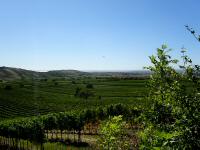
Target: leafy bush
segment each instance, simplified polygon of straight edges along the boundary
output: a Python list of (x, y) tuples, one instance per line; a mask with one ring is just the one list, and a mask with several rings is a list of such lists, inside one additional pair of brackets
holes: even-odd
[(6, 90), (11, 90), (12, 88), (12, 86), (11, 85), (7, 85), (3, 88)]
[(153, 149), (156, 147), (161, 147), (166, 149), (170, 147), (172, 149), (200, 149), (200, 87), (200, 81), (199, 77), (200, 67), (197, 65), (193, 66), (192, 61), (189, 57), (185, 55), (185, 49), (182, 50), (183, 65), (181, 66), (182, 72), (178, 72), (172, 67), (178, 63), (178, 60), (174, 60), (166, 53), (170, 52), (165, 49), (167, 48), (164, 44), (162, 47), (157, 49), (157, 56), (151, 56), (150, 58), (153, 65), (146, 68), (153, 72), (150, 78), (149, 84), (149, 91), (148, 99), (153, 101), (153, 105), (149, 111), (145, 113), (144, 117), (145, 121), (145, 127), (144, 131), (140, 132), (141, 144), (141, 149)]
[(95, 88), (94, 87), (92, 83), (91, 85), (90, 83), (86, 85), (86, 88), (91, 89)]
[[(160, 130), (155, 128), (153, 124), (149, 124), (147, 128), (144, 129), (144, 131), (139, 133), (140, 139), (141, 137), (140, 149), (160, 149), (160, 147), (164, 147), (164, 145), (166, 149), (166, 142), (169, 138), (170, 139), (176, 135), (174, 134), (178, 134), (174, 132), (171, 133)], [(168, 149), (170, 149), (169, 147)]]
[(113, 150), (114, 149), (129, 149), (129, 143), (130, 142), (126, 141), (125, 130), (125, 123), (122, 119), (122, 118), (121, 114), (120, 116), (115, 116), (107, 121), (102, 123), (100, 129), (100, 136), (98, 142), (100, 148), (103, 149)]
[(73, 84), (77, 84), (76, 83), (74, 80), (70, 82)]

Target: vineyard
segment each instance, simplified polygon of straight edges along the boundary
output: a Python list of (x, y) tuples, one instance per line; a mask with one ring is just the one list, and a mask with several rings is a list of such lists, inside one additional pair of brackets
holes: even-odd
[[(78, 112), (78, 111), (65, 112), (48, 114), (49, 115), (43, 115), (36, 117), (27, 118), (19, 119), (5, 120), (0, 123), (0, 143), (3, 145), (9, 145), (15, 148), (28, 149), (34, 147), (35, 145), (41, 149), (44, 149), (44, 143), (49, 142), (59, 142), (68, 145), (78, 144), (79, 145), (88, 146), (88, 142), (92, 147), (92, 144), (95, 144), (96, 140), (93, 136), (98, 135), (98, 122), (107, 118), (110, 116), (123, 115), (125, 120), (130, 121), (126, 123), (130, 125), (129, 129), (133, 130), (134, 126), (132, 126), (132, 120), (140, 115), (141, 111), (134, 107), (130, 107), (120, 104), (115, 105), (111, 105), (106, 107), (98, 107), (95, 109), (86, 109), (83, 111)], [(136, 135), (132, 135), (132, 138), (136, 138)], [(139, 143), (133, 143), (134, 147)], [(84, 140), (88, 138), (90, 140)], [(82, 140), (83, 136), (85, 138)]]
[(133, 147), (137, 147), (137, 141), (135, 133), (132, 132), (132, 128), (136, 128), (133, 123), (134, 118), (138, 117), (142, 109), (148, 106), (144, 98), (146, 95), (146, 86), (147, 78), (111, 78), (94, 78), (84, 77), (86, 78), (68, 79), (46, 79), (3, 81), (0, 84), (0, 117), (2, 121), (0, 123), (0, 142), (3, 147), (1, 148), (8, 146), (12, 148), (29, 149), (63, 149), (69, 147), (81, 149), (81, 147), (89, 149), (96, 145), (97, 139), (99, 132), (99, 125), (101, 121), (106, 119), (110, 116), (120, 115), (124, 115), (124, 120), (126, 120), (129, 127), (126, 129), (130, 131), (129, 136), (136, 141), (132, 143)]
[[(47, 114), (47, 113), (60, 112), (74, 110), (81, 110), (89, 106), (90, 107), (103, 106), (111, 104), (123, 103), (128, 104), (139, 106), (146, 104), (144, 97), (147, 91), (145, 84), (147, 79), (142, 79), (138, 80), (132, 79), (123, 80), (119, 78), (102, 78), (98, 79), (94, 78), (82, 78), (78, 79), (51, 79), (31, 80), (5, 81), (0, 83), (0, 118), (3, 119), (17, 117), (23, 117)], [(90, 93), (86, 98), (84, 95), (85, 93)], [(92, 87), (86, 87), (91, 83)], [(78, 88), (80, 93), (76, 93)]]
[(1, 113), (0, 130), (0, 145), (2, 150), (11, 149), (16, 150), (20, 149), (25, 150), (31, 149), (42, 150), (77, 149), (154, 149), (199, 149), (200, 145), (199, 135), (200, 127), (199, 128), (200, 97), (199, 93), (200, 89), (200, 81), (199, 77), (200, 67), (197, 65), (193, 66), (190, 58), (186, 55), (184, 50), (182, 50), (184, 65), (179, 67), (183, 70), (180, 72), (174, 69), (171, 65), (176, 65), (178, 60), (173, 59), (168, 55), (169, 51), (166, 45), (162, 45), (162, 47), (157, 49), (157, 56), (149, 56), (153, 66), (146, 67), (154, 73), (148, 78), (119, 78), (114, 77), (106, 78), (94, 78), (88, 77), (73, 79), (43, 79), (25, 80), (1, 81), (0, 87), (0, 109)]
[(192, 60), (185, 54), (185, 50), (181, 50), (183, 61), (183, 66), (178, 66), (183, 70), (179, 71), (170, 66), (177, 65), (178, 60), (173, 59), (168, 55), (169, 51), (166, 45), (162, 45), (162, 47), (157, 49), (157, 55), (149, 56), (153, 66), (145, 67), (154, 73), (148, 78), (122, 78), (118, 77), (100, 78), (91, 77), (64, 79), (66, 78), (23, 80), (1, 81), (0, 86), (0, 109), (1, 113), (0, 130), (0, 145), (2, 150), (7, 149), (20, 150), (46, 150), (50, 149), (54, 150), (71, 149), (155, 149), (199, 149), (200, 145), (199, 134), (200, 129), (199, 124), (200, 92), (200, 80), (199, 78), (200, 66), (196, 65), (192, 66)]

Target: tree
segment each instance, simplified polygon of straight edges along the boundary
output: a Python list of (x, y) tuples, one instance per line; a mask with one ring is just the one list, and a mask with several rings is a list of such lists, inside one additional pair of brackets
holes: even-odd
[(176, 109), (176, 102), (180, 97), (181, 90), (180, 86), (181, 78), (180, 74), (172, 67), (178, 63), (178, 60), (174, 59), (168, 54), (171, 50), (167, 50), (167, 46), (162, 44), (162, 47), (157, 49), (157, 55), (155, 56), (153, 55), (149, 57), (153, 66), (145, 67), (152, 72), (148, 85), (149, 89), (149, 92), (147, 97), (152, 103), (151, 109), (147, 111), (144, 116), (145, 122), (145, 129), (139, 134), (141, 139), (141, 146), (140, 144), (141, 149), (153, 149), (156, 147), (162, 147), (165, 141), (166, 142), (169, 138), (175, 136), (167, 133), (173, 131), (172, 127), (175, 123), (175, 115), (174, 113)]
[(195, 38), (196, 39), (200, 42), (200, 35), (197, 34), (195, 30), (187, 25), (185, 25), (186, 28)]
[(192, 60), (185, 54), (186, 50), (182, 49), (182, 53), (183, 65), (180, 65), (181, 72), (178, 72), (174, 69), (172, 64), (176, 64), (179, 61), (171, 59), (171, 56), (167, 55), (166, 46), (162, 46), (162, 48), (157, 50), (157, 56), (151, 56), (150, 58), (153, 65), (147, 68), (152, 72), (149, 83), (149, 92), (148, 99), (153, 102), (151, 109), (145, 114), (146, 120), (145, 125), (145, 129), (139, 134), (141, 139), (141, 149), (151, 149), (161, 147), (165, 149), (199, 149), (200, 147), (200, 85), (200, 81), (199, 77), (200, 71), (200, 66), (192, 64)]
[(77, 87), (75, 91), (74, 96), (76, 97), (80, 95), (81, 88)]
[(47, 130), (47, 134), (47, 136), (49, 132), (48, 131), (51, 130), (52, 131), (51, 135), (52, 133), (51, 138), (52, 140), (53, 136), (53, 129), (56, 129), (57, 127), (57, 116), (54, 114), (51, 114), (44, 116), (43, 123), (44, 121), (45, 130)]
[(4, 89), (7, 90), (11, 90), (12, 88), (12, 86), (10, 85), (6, 85)]
[(149, 89), (148, 100), (152, 101), (153, 103), (151, 110), (152, 110), (153, 114), (149, 114), (153, 117), (150, 118), (157, 124), (161, 124), (160, 125), (168, 123), (170, 123), (173, 119), (171, 115), (172, 111), (172, 108), (175, 103), (175, 100), (179, 98), (179, 94), (180, 86), (178, 81), (180, 80), (180, 76), (172, 66), (173, 65), (178, 63), (178, 60), (174, 59), (171, 59), (171, 56), (167, 54), (172, 50), (168, 49), (167, 51), (167, 47), (166, 45), (162, 45), (162, 47), (157, 49), (157, 56), (153, 55), (149, 57), (153, 66), (147, 67), (146, 68), (150, 70), (152, 73), (148, 85)]
[(87, 90), (83, 91), (81, 91), (79, 95), (79, 97), (85, 99), (86, 101), (89, 97), (93, 96), (93, 93), (91, 91)]
[(65, 119), (65, 113), (61, 112), (60, 114), (59, 112), (57, 119), (58, 129), (60, 130), (61, 134), (61, 141), (63, 138), (63, 132), (66, 128)]
[(85, 86), (87, 87), (85, 88), (92, 89), (94, 88), (93, 84), (89, 83)]
[(183, 131), (181, 135), (180, 136), (175, 138), (175, 141), (177, 141), (177, 145), (183, 145), (181, 146), (183, 147), (179, 146), (180, 148), (193, 149), (200, 149), (200, 77), (200, 66), (198, 65), (194, 65), (192, 64), (192, 60), (186, 55), (185, 54), (186, 50), (182, 51), (183, 55), (182, 56), (184, 64), (184, 65), (180, 67), (183, 69), (184, 73), (182, 76), (182, 80), (186, 81), (181, 84), (181, 86), (182, 92), (179, 99), (178, 98), (177, 104), (181, 111), (180, 112), (181, 117), (177, 121), (177, 127), (178, 125), (180, 131)]

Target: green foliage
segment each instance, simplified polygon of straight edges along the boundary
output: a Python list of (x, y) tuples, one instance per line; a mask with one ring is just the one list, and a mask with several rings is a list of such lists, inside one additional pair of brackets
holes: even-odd
[(163, 130), (161, 130), (157, 128), (155, 128), (153, 124), (149, 124), (147, 128), (144, 129), (144, 131), (140, 132), (139, 135), (141, 139), (140, 148), (141, 149), (149, 150), (152, 149), (171, 149), (168, 143), (168, 140), (172, 140), (171, 139), (178, 136), (180, 134), (177, 132), (167, 132)]
[[(66, 130), (71, 131), (78, 131), (79, 137), (78, 142), (81, 142), (81, 131), (86, 123), (93, 123), (100, 120), (108, 118), (109, 116), (113, 116), (117, 114), (120, 115), (125, 115), (125, 119), (131, 118), (129, 117), (131, 116), (138, 115), (139, 111), (134, 108), (129, 107), (125, 105), (119, 104), (116, 105), (113, 105), (107, 106), (103, 108), (102, 107), (98, 107), (94, 109), (86, 109), (81, 111), (77, 111), (54, 113), (51, 114), (34, 117), (8, 120), (2, 121), (0, 123), (0, 136), (8, 138), (13, 138), (26, 140), (38, 143), (43, 143), (46, 141), (45, 136), (45, 129), (48, 133), (48, 131), (59, 130), (61, 131), (61, 139), (62, 137), (62, 131)], [(122, 127), (122, 117), (118, 118), (120, 119), (113, 118), (115, 119), (111, 119), (116, 123)], [(110, 111), (108, 111), (112, 109), (113, 110), (112, 114)]]
[(12, 86), (11, 85), (7, 85), (3, 88), (6, 90), (11, 90), (12, 88)]
[(87, 100), (88, 98), (94, 95), (91, 91), (87, 90), (83, 90), (85, 91), (81, 91), (79, 95), (79, 97)]
[(173, 118), (172, 114), (173, 108), (172, 108), (179, 96), (180, 87), (179, 84), (180, 77), (176, 70), (172, 68), (172, 65), (177, 64), (178, 60), (173, 59), (172, 60), (170, 55), (167, 54), (172, 50), (167, 50), (167, 46), (163, 44), (162, 48), (158, 48), (157, 51), (157, 56), (151, 56), (150, 59), (153, 65), (153, 66), (148, 67), (146, 68), (153, 72), (152, 73), (148, 84), (149, 90), (148, 100), (152, 101), (153, 103), (152, 107), (148, 116), (155, 123), (160, 125), (170, 123), (172, 122)]
[(180, 110), (180, 115), (181, 115), (180, 119), (177, 119), (177, 123), (178, 129), (182, 131), (182, 135), (177, 139), (176, 137), (177, 142), (176, 146), (181, 143), (182, 147), (188, 149), (199, 149), (200, 147), (200, 94), (199, 96), (200, 90), (200, 80), (199, 78), (200, 68), (198, 65), (194, 65), (192, 64), (192, 60), (182, 52), (183, 54), (182, 59), (183, 57), (184, 64), (185, 65), (181, 67), (184, 69), (184, 74), (182, 75), (182, 79), (188, 82), (186, 83), (191, 85), (189, 92), (187, 92), (187, 87), (183, 84), (181, 85), (182, 91), (180, 98), (179, 100), (178, 98), (177, 104), (181, 111)]
[(90, 83), (86, 85), (86, 88), (91, 89), (95, 88), (94, 87), (93, 84)]
[(129, 149), (129, 145), (128, 141), (126, 141), (124, 136), (125, 132), (125, 122), (123, 122), (121, 114), (120, 116), (115, 116), (107, 121), (101, 124), (100, 131), (99, 145), (100, 149), (114, 150), (121, 149)]
[(186, 29), (200, 42), (200, 35), (197, 34), (193, 28), (191, 28), (187, 25), (185, 25)]
[(8, 138), (12, 137), (13, 138), (27, 140), (39, 143), (43, 143), (45, 139), (44, 130), (44, 126), (41, 120), (41, 118), (30, 118), (32, 119), (27, 118), (25, 119), (15, 120), (11, 120), (5, 121), (0, 123), (0, 136), (6, 137)]
[[(66, 80), (58, 79), (57, 78), (55, 82), (59, 84), (55, 86), (53, 81), (49, 79), (48, 82), (42, 82), (39, 80), (34, 79), (33, 81), (27, 79), (25, 80), (9, 81), (1, 83), (0, 88), (0, 119), (9, 119), (17, 117), (27, 117), (34, 116), (38, 114), (42, 115), (50, 113), (54, 113), (75, 110), (81, 110), (85, 108), (94, 108), (98, 106), (103, 106), (120, 103), (128, 105), (132, 105), (138, 107), (144, 107), (149, 106), (144, 99), (144, 96), (147, 91), (145, 84), (146, 80), (140, 80), (130, 79), (122, 80), (124, 79), (114, 80), (110, 77), (104, 78), (88, 78), (84, 77), (80, 79), (72, 79), (76, 81), (76, 84), (71, 84), (72, 80)], [(90, 91), (92, 95), (91, 97), (90, 95), (86, 101), (84, 97), (78, 97), (82, 90), (84, 92)], [(86, 88), (87, 83), (91, 83), (96, 88), (90, 89)], [(13, 90), (4, 90), (5, 85), (11, 85)], [(81, 84), (83, 80), (86, 81), (86, 84)], [(82, 89), (76, 92), (76, 88)], [(99, 95), (101, 95), (101, 100), (99, 100)], [(23, 83), (23, 87), (19, 85)]]
[(75, 91), (75, 92), (74, 96), (77, 97), (80, 95), (81, 89), (82, 88), (77, 87)]
[(166, 46), (162, 46), (162, 48), (157, 50), (157, 56), (151, 56), (150, 58), (153, 65), (147, 68), (153, 72), (153, 73), (150, 79), (149, 84), (149, 93), (148, 98), (152, 100), (153, 104), (150, 110), (144, 115), (146, 119), (144, 131), (140, 132), (141, 144), (141, 149), (199, 149), (200, 147), (200, 94), (200, 81), (199, 77), (200, 67), (197, 65), (194, 66), (191, 59), (185, 54), (186, 50), (182, 49), (182, 53), (183, 65), (180, 66), (182, 72), (177, 72), (174, 68), (173, 64), (177, 64), (178, 60), (173, 60), (168, 54), (167, 56)]

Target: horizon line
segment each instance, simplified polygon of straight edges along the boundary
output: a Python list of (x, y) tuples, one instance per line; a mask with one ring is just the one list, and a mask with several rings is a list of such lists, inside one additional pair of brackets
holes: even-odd
[(125, 72), (140, 71), (147, 71), (149, 70), (141, 69), (70, 69), (72, 68), (66, 69), (34, 69), (28, 68), (16, 67), (4, 66), (0, 66), (0, 68), (4, 68), (3, 67), (7, 68), (11, 68), (20, 69), (32, 71), (41, 72), (55, 71), (68, 70), (80, 71), (85, 72)]

